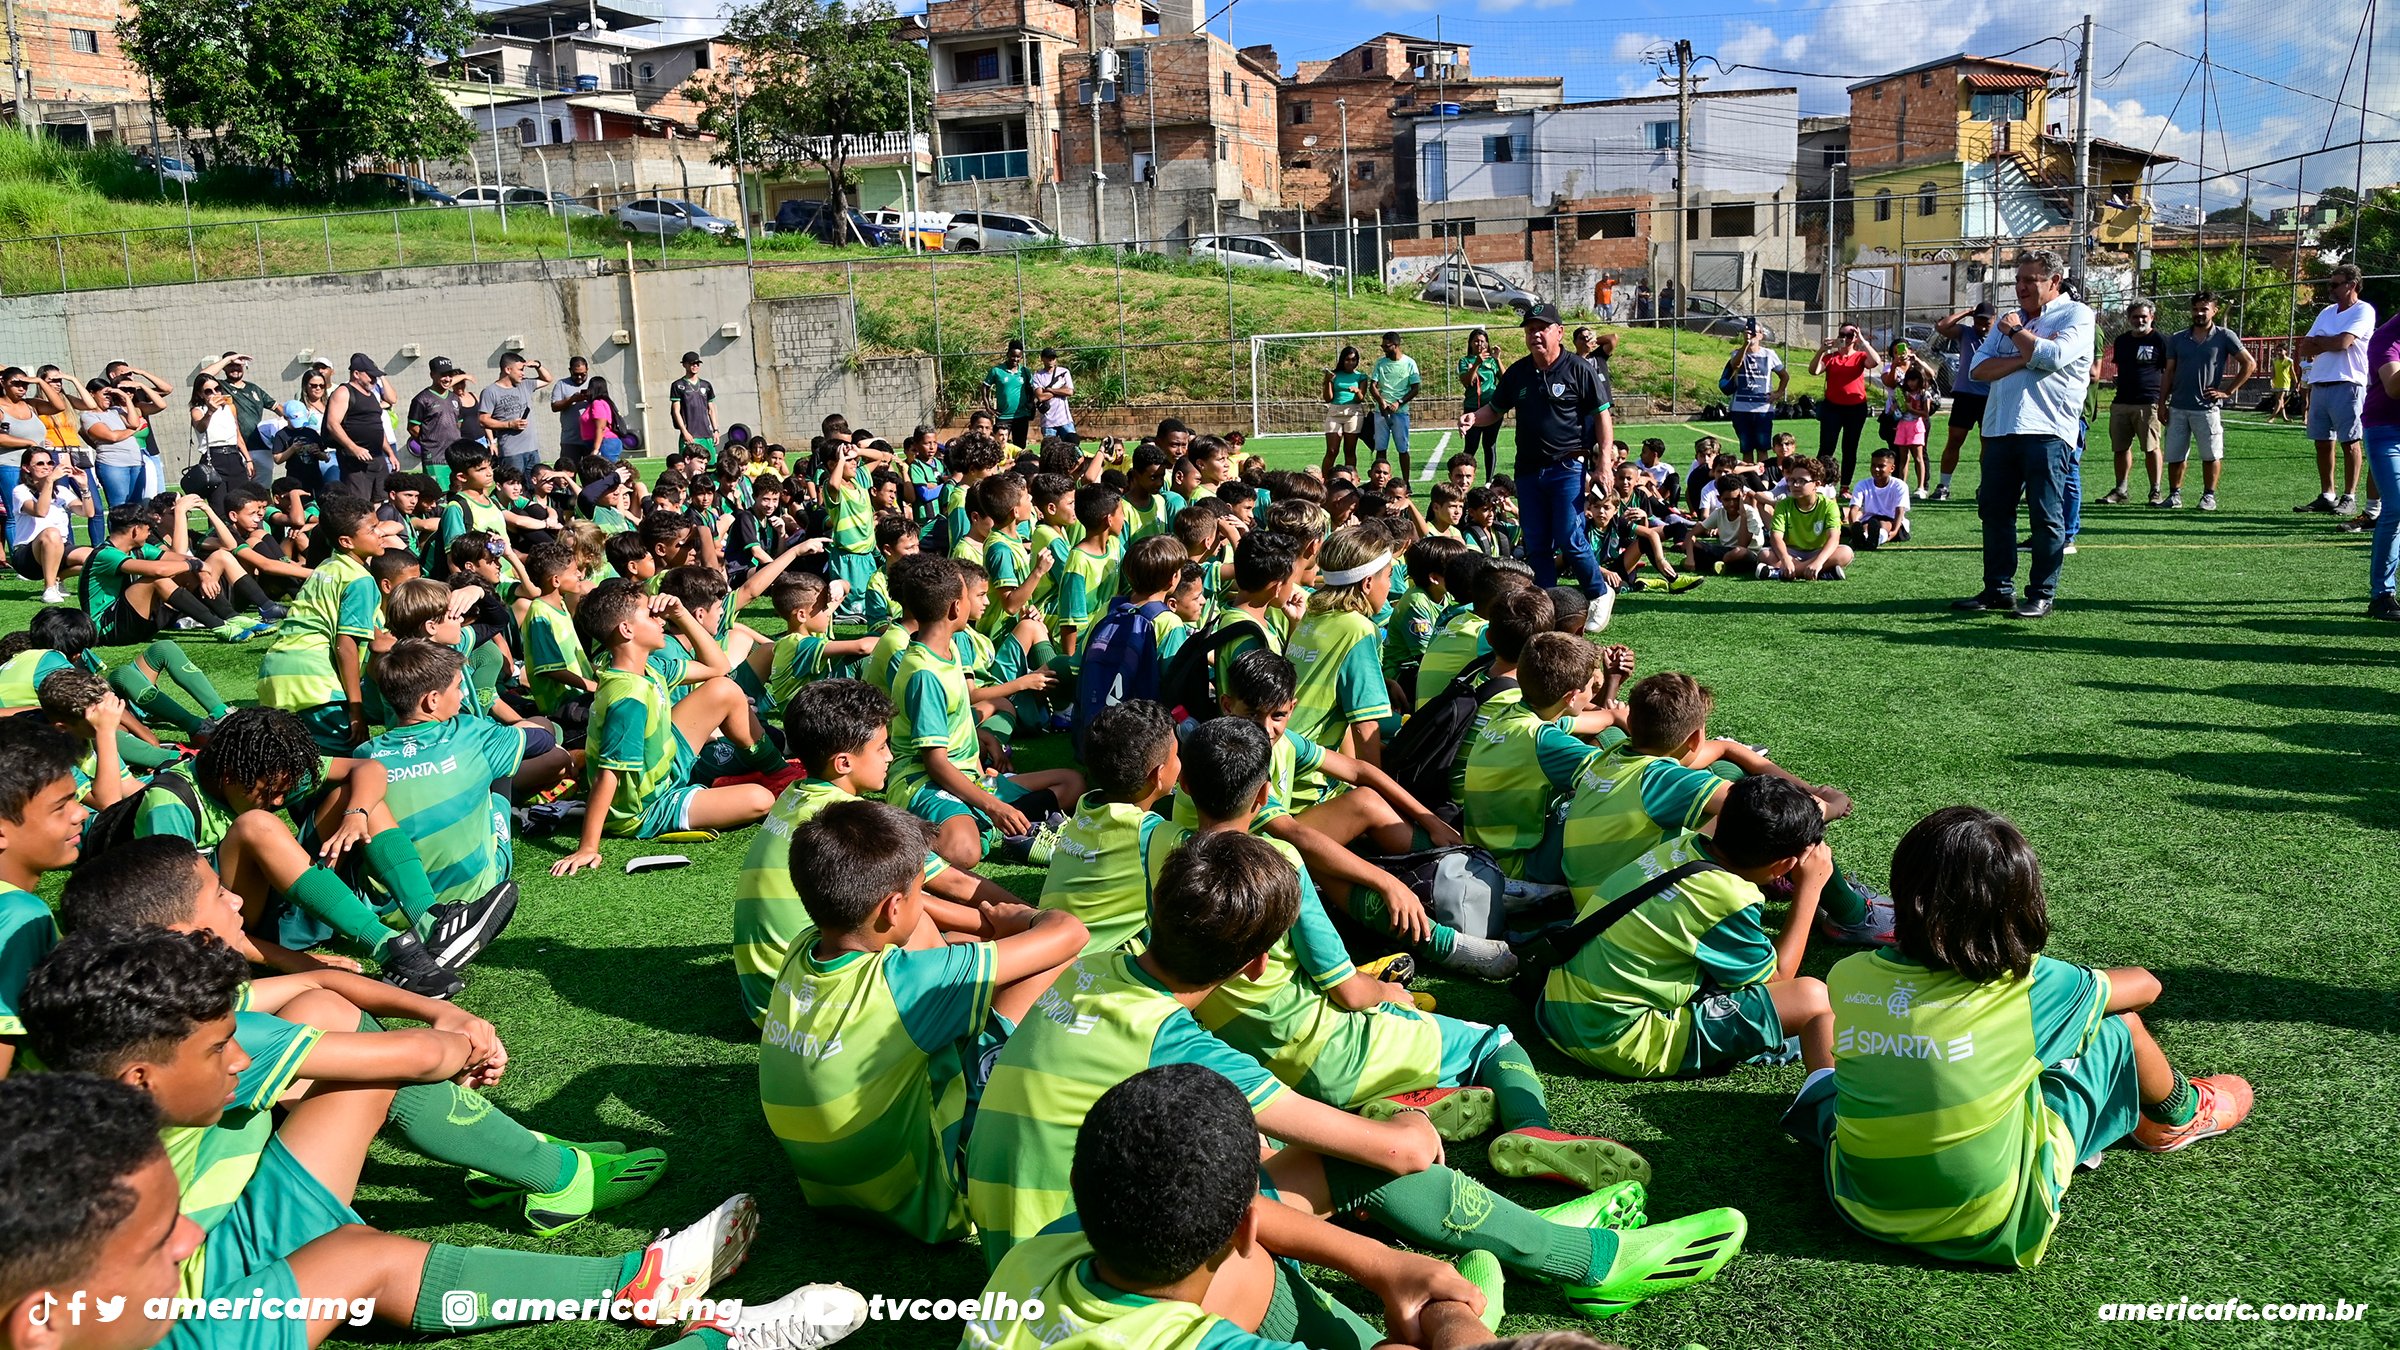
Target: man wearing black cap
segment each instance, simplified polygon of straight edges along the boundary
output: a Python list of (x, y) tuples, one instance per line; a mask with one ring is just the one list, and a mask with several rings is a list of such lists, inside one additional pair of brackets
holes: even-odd
[(560, 415), (560, 435), (559, 444), (562, 464), (570, 467), (593, 449), (582, 430), (580, 407), (590, 399), (589, 385), (592, 378), (588, 360), (580, 355), (569, 359), (566, 377), (553, 382), (548, 390), (550, 407)]
[(449, 479), (447, 456), (450, 446), (462, 437), (462, 406), (473, 407), (472, 396), (464, 393), (468, 378), (448, 357), (436, 356), (428, 364), (429, 385), (411, 400), (406, 419), (410, 447), (425, 470), (446, 489)]
[(1515, 472), (1525, 552), (1538, 584), (1548, 587), (1558, 580), (1557, 554), (1564, 551), (1589, 602), (1585, 626), (1588, 633), (1606, 628), (1615, 600), (1592, 552), (1581, 505), (1588, 474), (1605, 481), (1608, 464), (1588, 465), (1595, 446), (1604, 458), (1614, 439), (1611, 393), (1606, 377), (1585, 360), (1564, 349), (1562, 320), (1554, 305), (1540, 303), (1525, 312), (1522, 323), (1527, 354), (1504, 371), (1491, 398), (1459, 419), (1462, 433), (1498, 423), (1509, 410), (1518, 411)]
[(678, 434), (680, 446), (687, 452), (696, 450), (708, 455), (713, 465), (716, 454), (716, 431), (713, 418), (714, 389), (712, 384), (700, 375), (702, 361), (698, 351), (686, 351), (681, 358), (683, 376), (671, 384), (669, 392), (670, 415)]
[(381, 499), (385, 478), (399, 468), (385, 419), (386, 405), (379, 389), (384, 373), (366, 353), (354, 353), (349, 362), (349, 380), (331, 390), (325, 414), (325, 432), (334, 446), (344, 482), (352, 484), (370, 501)]
[[(1936, 500), (1950, 500), (1952, 478), (1969, 432), (1980, 428), (1986, 407), (1989, 385), (1972, 377), (1973, 356), (1992, 332), (1997, 311), (1991, 302), (1985, 301), (1936, 321), (1936, 332), (1955, 343), (1955, 351), (1951, 358), (1951, 402), (1945, 446), (1941, 456), (1939, 484), (1933, 495)], [(1915, 495), (1919, 500), (1928, 497), (1926, 484), (1918, 483)]]

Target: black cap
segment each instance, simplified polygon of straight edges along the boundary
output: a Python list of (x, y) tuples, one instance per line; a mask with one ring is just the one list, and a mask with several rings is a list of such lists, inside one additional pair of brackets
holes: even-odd
[(700, 364), (702, 359), (698, 351), (686, 351), (681, 358), (681, 364), (686, 365)]
[(1992, 303), (1988, 301), (1977, 302), (1970, 317), (1985, 318), (1996, 316), (1996, 310)]
[(1545, 302), (1536, 304), (1526, 309), (1521, 316), (1520, 326), (1542, 326), (1563, 325), (1563, 320), (1556, 306)]
[(349, 368), (352, 373), (366, 373), (375, 378), (382, 378), (384, 373), (374, 361), (366, 354), (362, 352), (353, 354), (350, 359)]
[(459, 373), (459, 368), (451, 359), (443, 356), (435, 356), (428, 364), (428, 375), (435, 379), (444, 378)]

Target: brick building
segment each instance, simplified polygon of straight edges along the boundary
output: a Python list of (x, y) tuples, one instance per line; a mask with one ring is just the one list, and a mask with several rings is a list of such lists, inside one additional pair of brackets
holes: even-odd
[(138, 146), (173, 141), (173, 133), (155, 125), (148, 114), (146, 83), (124, 54), (115, 27), (127, 11), (115, 0), (11, 0), (0, 40), (6, 42), (12, 83), (0, 105), (9, 117), (22, 124), (40, 124), (51, 135), (71, 143), (119, 143)]

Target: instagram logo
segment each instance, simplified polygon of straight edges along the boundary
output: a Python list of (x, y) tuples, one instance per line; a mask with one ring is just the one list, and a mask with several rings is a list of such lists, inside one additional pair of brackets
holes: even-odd
[(444, 1325), (456, 1329), (472, 1327), (478, 1320), (479, 1313), (478, 1298), (472, 1290), (451, 1290), (443, 1292), (440, 1302), (440, 1316)]

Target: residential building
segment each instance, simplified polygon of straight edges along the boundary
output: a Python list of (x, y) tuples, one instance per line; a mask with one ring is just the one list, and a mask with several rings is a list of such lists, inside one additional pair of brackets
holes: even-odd
[[(1410, 220), (1412, 165), (1394, 152), (1404, 123), (1442, 104), (1463, 112), (1509, 111), (1558, 105), (1564, 97), (1562, 76), (1503, 77), (1477, 76), (1470, 70), (1471, 46), (1386, 31), (1328, 60), (1301, 62), (1281, 86), (1277, 147), (1283, 169), (1283, 204), (1311, 219), (1338, 219), (1346, 201), (1342, 176), (1345, 150), (1349, 169), (1347, 204), (1355, 220)], [(1270, 49), (1261, 49), (1270, 65), (1275, 61)]]
[[(1847, 242), (1861, 257), (1952, 257), (2031, 240), (2064, 244), (2071, 234), (2076, 174), (2073, 138), (2059, 119), (2068, 110), (2062, 91), (2054, 90), (2064, 73), (2046, 66), (1956, 54), (1850, 86), (1852, 132), (1848, 157), (1857, 203), (1854, 228)], [(2090, 143), (2094, 242), (2103, 250), (2127, 250), (2150, 242), (2146, 172), (2175, 158), (2096, 138)]]
[(0, 111), (19, 125), (41, 125), (45, 133), (69, 143), (175, 147), (174, 133), (154, 123), (148, 108), (146, 83), (122, 51), (116, 26), (130, 11), (116, 0), (11, 0), (0, 36), (7, 49), (11, 85), (0, 93)]

